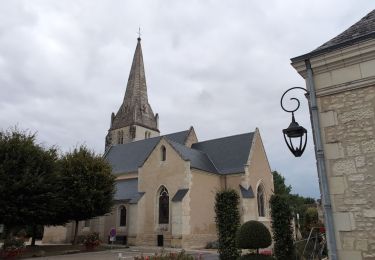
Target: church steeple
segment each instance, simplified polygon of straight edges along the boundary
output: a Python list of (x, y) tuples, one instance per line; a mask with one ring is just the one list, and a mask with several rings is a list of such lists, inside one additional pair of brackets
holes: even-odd
[[(147, 89), (141, 44), (141, 38), (139, 37), (138, 39), (128, 80), (125, 95), (121, 106), (116, 114), (113, 113), (111, 119), (111, 124), (106, 142), (106, 147), (111, 144), (117, 144), (142, 139), (139, 136), (137, 139), (137, 127), (144, 132), (143, 138), (152, 137), (150, 133), (154, 136), (159, 133), (158, 126), (158, 115), (155, 116), (148, 101)], [(122, 132), (118, 135), (124, 135), (117, 140), (112, 140), (117, 137), (113, 133), (120, 129)]]

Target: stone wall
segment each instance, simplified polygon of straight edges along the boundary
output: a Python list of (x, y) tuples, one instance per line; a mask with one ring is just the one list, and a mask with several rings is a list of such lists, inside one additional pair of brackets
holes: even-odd
[(358, 259), (363, 251), (364, 259), (375, 259), (375, 195), (374, 191), (375, 179), (375, 109), (375, 86), (342, 92), (334, 95), (324, 96), (319, 99), (321, 115), (321, 125), (325, 140), (324, 147), (326, 152), (327, 166), (329, 177), (329, 183), (333, 207), (336, 232), (336, 237), (343, 251), (349, 251), (354, 259)]
[[(375, 259), (375, 193), (374, 189), (375, 179), (375, 45), (375, 39), (368, 40), (319, 54), (309, 58), (313, 74), (313, 82), (315, 87), (318, 106), (319, 117), (326, 167), (326, 172), (328, 179), (329, 193), (331, 201), (338, 259), (343, 260), (354, 260), (361, 259), (368, 260)], [(293, 67), (306, 79), (307, 78), (305, 59), (292, 62)]]

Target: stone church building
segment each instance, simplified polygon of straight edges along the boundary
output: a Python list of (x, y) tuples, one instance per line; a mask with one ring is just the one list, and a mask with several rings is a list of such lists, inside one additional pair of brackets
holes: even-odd
[[(112, 166), (113, 173), (116, 177), (115, 205), (111, 213), (101, 217), (80, 222), (79, 233), (98, 232), (103, 241), (107, 241), (110, 230), (115, 228), (117, 241), (131, 245), (143, 245), (181, 247), (187, 248), (204, 247), (208, 242), (217, 240), (214, 207), (216, 192), (226, 188), (235, 189), (240, 196), (240, 205), (241, 221), (258, 220), (269, 226), (270, 220), (269, 199), (273, 191), (273, 178), (258, 128), (252, 132), (199, 142), (193, 126), (183, 131), (160, 136), (158, 115), (154, 113), (148, 101), (147, 90), (140, 37), (137, 44), (123, 102), (117, 112), (111, 115), (110, 127), (105, 140), (105, 157)], [(74, 224), (70, 223), (63, 227), (52, 227), (46, 228), (43, 240), (47, 242), (71, 241), (74, 231)]]

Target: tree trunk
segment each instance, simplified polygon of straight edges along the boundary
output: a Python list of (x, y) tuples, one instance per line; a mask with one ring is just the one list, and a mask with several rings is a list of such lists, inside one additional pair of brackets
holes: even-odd
[(31, 246), (34, 247), (35, 245), (36, 236), (37, 230), (37, 225), (33, 225), (32, 228), (32, 235)]
[(73, 243), (71, 244), (76, 245), (77, 244), (77, 240), (78, 226), (79, 222), (77, 219), (75, 222), (75, 229)]

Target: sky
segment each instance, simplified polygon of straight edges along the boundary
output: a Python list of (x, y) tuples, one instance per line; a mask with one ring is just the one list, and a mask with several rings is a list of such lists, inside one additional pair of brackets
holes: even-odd
[(114, 0), (63, 0), (33, 1), (1, 0), (0, 11), (0, 129), (5, 130), (15, 126), (33, 132), (37, 132), (38, 142), (47, 147), (57, 145), (61, 152), (66, 152), (81, 144), (85, 144), (98, 153), (103, 153), (105, 137), (109, 127), (111, 113), (116, 112), (122, 102), (140, 27), (149, 101), (155, 113), (159, 113), (161, 135), (184, 130), (193, 125), (200, 141), (249, 132), (259, 128), (272, 170), (276, 170), (286, 178), (286, 183), (292, 185), (292, 192), (316, 198), (320, 197), (307, 103), (302, 94), (296, 91), (295, 95), (301, 98), (301, 108), (296, 114), (296, 120), (308, 130), (308, 142), (306, 150), (302, 157), (296, 158), (289, 152), (283, 140), (282, 129), (289, 125), (292, 117), (280, 108), (280, 98), (284, 91), (295, 86), (305, 87), (305, 82), (290, 64), (290, 59), (311, 51), (340, 33), (359, 20), (374, 8), (373, 1), (321, 0), (310, 1), (292, 0), (278, 0), (250, 1), (246, 0), (220, 1), (140, 0), (136, 1)]

